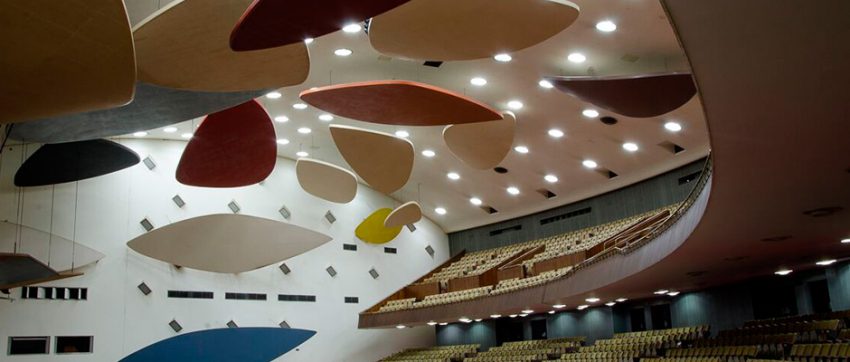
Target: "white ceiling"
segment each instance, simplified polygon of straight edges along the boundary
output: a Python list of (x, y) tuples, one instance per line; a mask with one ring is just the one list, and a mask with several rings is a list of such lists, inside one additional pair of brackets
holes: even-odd
[[(547, 41), (512, 55), (514, 61), (502, 63), (489, 59), (445, 63), (439, 68), (424, 67), (421, 62), (383, 57), (371, 48), (366, 34), (337, 32), (317, 39), (310, 45), (311, 73), (305, 84), (281, 89), (282, 98), (274, 100), (263, 98), (261, 102), (273, 117), (284, 115), (291, 120), (276, 124), (277, 137), (289, 139), (290, 144), (279, 147), (279, 155), (295, 159), (299, 149), (309, 152), (311, 157), (347, 167), (330, 137), (328, 123), (346, 124), (391, 133), (404, 128), (417, 149), (413, 173), (408, 185), (391, 196), (400, 201), (419, 200), (424, 214), (450, 232), (488, 224), (544, 210), (617, 189), (686, 164), (707, 155), (709, 148), (708, 137), (701, 105), (696, 97), (680, 109), (660, 117), (637, 119), (614, 115), (620, 122), (612, 127), (581, 115), (582, 109), (594, 107), (553, 89), (539, 88), (538, 81), (546, 75), (615, 75), (688, 70), (684, 55), (659, 3), (654, 0), (576, 0), (582, 12), (574, 25)], [(511, 153), (501, 164), (511, 171), (506, 174), (471, 169), (455, 158), (441, 140), (442, 127), (398, 127), (366, 123), (337, 117), (331, 122), (319, 121), (321, 111), (311, 107), (301, 111), (293, 108), (301, 91), (317, 86), (380, 79), (404, 79), (427, 83), (465, 94), (503, 111), (512, 99), (521, 100), (526, 106), (517, 112), (518, 126), (515, 145), (526, 145), (531, 151), (527, 154)], [(134, 24), (169, 2), (165, 0), (126, 0), (131, 20)], [(181, 123), (174, 134), (152, 129), (148, 137), (176, 139), (199, 123), (195, 121)], [(602, 167), (615, 171), (620, 177), (610, 179), (581, 165), (583, 159), (594, 159)], [(595, 23), (606, 18), (616, 22), (619, 28), (611, 34), (595, 30)], [(467, 201), (474, 195), (500, 212), (491, 215)], [(670, 140), (687, 150), (676, 156), (657, 144)], [(582, 64), (572, 64), (565, 59), (570, 52), (582, 52), (588, 59)], [(684, 129), (678, 133), (667, 132), (662, 125), (671, 119), (681, 123)], [(634, 153), (623, 152), (622, 142), (636, 142), (642, 148)], [(547, 188), (559, 196), (548, 201), (535, 190)], [(559, 128), (567, 135), (555, 140), (546, 133), (551, 128)], [(333, 51), (339, 48), (350, 48), (354, 53), (347, 57), (334, 56)], [(483, 87), (471, 86), (471, 77), (483, 77), (489, 82)], [(560, 181), (551, 185), (542, 179), (545, 174), (556, 174)], [(519, 187), (521, 194), (513, 197), (504, 190), (509, 186)], [(437, 157), (427, 158), (419, 153), (424, 149), (434, 149)], [(461, 179), (453, 182), (445, 176), (450, 171), (460, 173)], [(309, 127), (314, 132), (304, 136), (295, 131), (301, 127)], [(448, 209), (447, 215), (437, 215), (433, 209), (438, 206)], [(600, 109), (602, 116), (610, 114)]]

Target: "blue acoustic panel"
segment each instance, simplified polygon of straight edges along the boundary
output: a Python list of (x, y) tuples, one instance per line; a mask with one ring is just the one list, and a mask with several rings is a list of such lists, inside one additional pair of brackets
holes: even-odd
[(78, 181), (104, 175), (130, 167), (140, 162), (140, 158), (135, 152), (123, 145), (107, 140), (92, 140), (85, 141), (44, 145), (32, 154), (21, 166), (15, 174), (14, 185), (22, 187), (41, 186)]
[(311, 338), (317, 332), (308, 330), (280, 328), (252, 327), (250, 328), (230, 328), (203, 330), (180, 335), (163, 340), (148, 346), (120, 360), (119, 362), (166, 362), (170, 361), (179, 362), (201, 361), (208, 362), (268, 362), (277, 358)]
[(105, 110), (82, 113), (62, 117), (50, 118), (16, 124), (11, 131), (10, 138), (28, 142), (47, 143), (57, 143), (104, 138), (157, 128), (189, 120), (232, 107), (267, 93), (269, 90), (262, 90), (239, 92), (203, 92), (179, 90), (137, 82), (135, 96), (132, 102), (122, 107)]

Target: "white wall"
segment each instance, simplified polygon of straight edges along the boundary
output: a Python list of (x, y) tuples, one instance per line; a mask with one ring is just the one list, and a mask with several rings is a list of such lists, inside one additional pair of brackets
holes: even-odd
[[(279, 159), (273, 174), (261, 185), (230, 189), (213, 189), (184, 186), (175, 181), (174, 173), (185, 143), (173, 141), (121, 140), (143, 158), (149, 154), (159, 166), (151, 172), (142, 164), (104, 177), (53, 187), (26, 188), (24, 196), (23, 224), (49, 232), (52, 211), (53, 233), (92, 247), (107, 256), (97, 264), (83, 269), (85, 275), (45, 285), (89, 288), (88, 301), (0, 300), (0, 361), (115, 361), (149, 344), (176, 335), (167, 324), (174, 317), (184, 326), (183, 332), (223, 327), (231, 318), (241, 326), (276, 326), (284, 319), (293, 327), (315, 330), (317, 334), (298, 349), (283, 356), (279, 361), (372, 361), (403, 348), (434, 344), (433, 327), (383, 330), (357, 330), (357, 314), (449, 258), (447, 235), (427, 218), (416, 224), (418, 230), (412, 234), (405, 227), (398, 238), (384, 246), (399, 248), (397, 255), (383, 253), (383, 246), (373, 246), (357, 240), (353, 232), (360, 221), (377, 208), (398, 206), (397, 202), (360, 184), (356, 200), (344, 205), (330, 203), (305, 193), (297, 183), (292, 160)], [(277, 210), (285, 204), (293, 214), (289, 222), (331, 235), (334, 241), (285, 262), (293, 271), (286, 276), (275, 265), (236, 276), (176, 268), (133, 252), (124, 244), (144, 232), (138, 221), (147, 216), (157, 227), (200, 215), (230, 212), (226, 205), (233, 199), (242, 207), (241, 213), (284, 221)], [(94, 335), (94, 354), (78, 355), (7, 356), (8, 336), (59, 336), (64, 335)], [(21, 159), (21, 147), (7, 148), (0, 154), (0, 220), (18, 221), (18, 190), (11, 183)], [(215, 291), (215, 300), (169, 299), (166, 295), (168, 289)], [(224, 292), (267, 293), (268, 301), (224, 301)], [(277, 293), (317, 295), (317, 303), (277, 302)], [(179, 193), (188, 204), (181, 209), (171, 202), (173, 196)], [(142, 280), (154, 290), (146, 297), (136, 287)], [(329, 224), (323, 216), (329, 209), (337, 216), (337, 223)], [(344, 296), (359, 296), (360, 304), (343, 304)], [(357, 252), (343, 251), (342, 243), (358, 244)], [(339, 274), (333, 279), (323, 269), (332, 264)], [(381, 276), (375, 281), (367, 271), (374, 266)], [(437, 251), (433, 258), (423, 249), (429, 244)], [(11, 293), (17, 299), (21, 293), (18, 288)], [(30, 145), (29, 154), (37, 148)]]

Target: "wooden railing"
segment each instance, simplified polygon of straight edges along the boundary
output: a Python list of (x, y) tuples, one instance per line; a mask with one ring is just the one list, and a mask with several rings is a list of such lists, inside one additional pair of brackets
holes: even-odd
[(462, 250), (461, 252), (449, 259), (408, 285), (405, 286), (369, 308), (364, 312), (377, 312), (381, 306), (391, 300), (395, 300), (413, 298), (421, 299), (428, 295), (436, 294), (440, 293), (439, 282), (427, 283), (422, 283), (426, 278), (447, 266), (459, 260), (466, 254), (466, 250)]

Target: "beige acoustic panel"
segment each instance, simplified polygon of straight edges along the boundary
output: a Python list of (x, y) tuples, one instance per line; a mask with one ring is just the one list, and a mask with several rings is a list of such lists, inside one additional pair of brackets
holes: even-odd
[(306, 252), (331, 240), (329, 236), (291, 224), (241, 214), (215, 214), (192, 218), (171, 224), (144, 234), (127, 243), (128, 247), (139, 253), (158, 260), (183, 267), (219, 273), (237, 273), (249, 271), (273, 264)]
[(384, 226), (387, 228), (393, 228), (416, 223), (422, 218), (422, 213), (420, 205), (414, 201), (410, 201), (396, 208), (388, 215), (384, 221)]
[(443, 131), (443, 137), (447, 146), (456, 157), (472, 168), (485, 170), (495, 167), (507, 156), (511, 149), (514, 139), (516, 127), (516, 118), (512, 112), (503, 112), (501, 120), (496, 121), (447, 126)]
[(309, 72), (310, 65), (306, 45), (302, 42), (265, 50), (246, 52), (236, 52), (230, 49), (229, 40), (231, 30), (247, 7), (251, 4), (252, 0), (178, 0), (161, 9), (135, 27), (133, 35), (135, 40), (140, 80), (157, 85), (181, 89), (204, 91), (243, 91), (291, 86), (304, 82)]
[(18, 224), (0, 221), (0, 250), (12, 251), (17, 243), (17, 252), (28, 254), (53, 269), (62, 272), (73, 270), (96, 262), (104, 258), (104, 254), (84, 245), (54, 234)]
[(491, 57), (498, 53), (518, 51), (537, 44), (568, 28), (579, 16), (579, 6), (565, 0), (413, 0), (372, 19), (369, 28), (369, 39), (375, 49), (384, 54), (412, 59), (449, 61), (477, 59)]
[(356, 173), (371, 186), (382, 193), (389, 194), (396, 191), (405, 185), (410, 177), (413, 166), (414, 156), (414, 148), (411, 141), (388, 134), (354, 127), (339, 125), (330, 125), (330, 131), (333, 139), (341, 155)]
[(13, 1), (0, 2), (0, 123), (10, 123), (121, 106), (131, 101), (135, 90), (136, 66), (132, 35), (123, 0), (65, 0), (59, 1), (41, 0)]
[(296, 161), (296, 175), (300, 185), (307, 192), (313, 195), (331, 202), (340, 203), (347, 203), (351, 201), (355, 198), (357, 191), (357, 180), (355, 175), (350, 171), (338, 166), (322, 161), (305, 158), (301, 158)]

